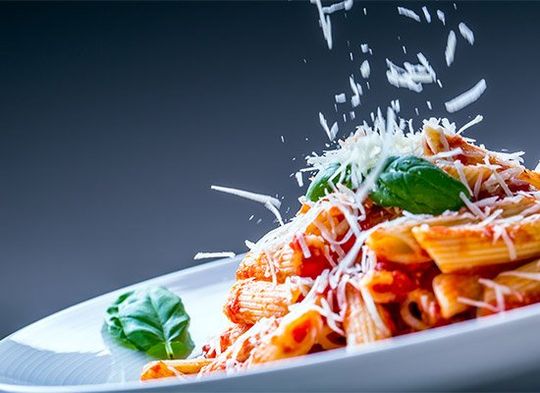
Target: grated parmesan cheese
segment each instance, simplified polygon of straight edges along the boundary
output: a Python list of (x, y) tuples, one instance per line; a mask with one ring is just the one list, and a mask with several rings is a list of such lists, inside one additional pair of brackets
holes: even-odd
[(455, 52), (457, 40), (456, 41), (456, 36), (453, 30), (452, 29), (449, 33), (447, 40), (447, 43), (445, 51), (445, 57), (447, 66), (449, 66), (453, 63), (454, 59)]
[(474, 45), (474, 34), (472, 31), (465, 23), (461, 22), (458, 26), (460, 32), (464, 39), (468, 41), (470, 45)]
[(463, 167), (462, 163), (458, 160), (454, 161), (454, 167), (455, 167), (458, 174), (461, 182), (467, 189), (469, 193), (469, 195), (473, 195), (473, 192), (470, 187), (466, 178)]
[(423, 90), (422, 84), (434, 83), (436, 80), (436, 73), (422, 53), (418, 53), (417, 56), (419, 63), (417, 64), (413, 64), (406, 62), (400, 67), (396, 65), (387, 58), (386, 61), (388, 68), (386, 75), (389, 83), (397, 87), (404, 87), (409, 89), (418, 93)]
[(233, 188), (214, 185), (211, 185), (211, 189), (213, 190), (222, 192), (248, 199), (257, 202), (264, 204), (268, 203), (268, 204), (272, 205), (277, 208), (280, 208), (281, 202), (276, 198), (266, 195), (242, 190)]
[(366, 79), (369, 78), (370, 74), (370, 66), (368, 60), (364, 60), (361, 65), (360, 68), (360, 70), (362, 77)]
[(401, 7), (397, 7), (397, 8), (399, 15), (405, 16), (409, 18), (413, 19), (418, 22), (420, 22), (420, 16), (413, 11), (407, 8)]
[(438, 19), (442, 22), (443, 25), (445, 25), (445, 16), (444, 12), (438, 9), (436, 12), (437, 14)]
[(474, 119), (467, 123), (459, 129), (459, 130), (455, 133), (459, 135), (460, 134), (470, 127), (479, 123), (484, 120), (482, 115), (477, 115)]
[(423, 6), (422, 9), (425, 18), (428, 23), (431, 23), (431, 16), (426, 6)]
[(540, 273), (536, 272), (527, 272), (512, 270), (513, 271), (508, 271), (500, 273), (500, 276), (512, 276), (528, 280), (536, 281), (540, 281)]
[(319, 113), (319, 119), (320, 123), (327, 135), (330, 141), (334, 140), (336, 136), (338, 131), (338, 127), (337, 122), (334, 123), (330, 129), (328, 126), (328, 124), (324, 116), (320, 111)]
[(196, 260), (215, 258), (232, 258), (236, 256), (235, 252), (229, 251), (226, 251), (222, 252), (199, 252), (195, 255), (193, 259)]
[(512, 240), (508, 234), (504, 225), (494, 225), (493, 227), (494, 237), (493, 242), (495, 243), (501, 237), (506, 246), (508, 250), (509, 257), (512, 261), (517, 259), (517, 252), (514, 244)]
[(456, 298), (458, 302), (463, 304), (468, 305), (479, 308), (483, 308), (489, 310), (493, 312), (498, 312), (499, 310), (494, 306), (488, 303), (471, 299), (464, 297), (460, 296)]
[(474, 87), (449, 101), (445, 102), (446, 110), (451, 113), (458, 111), (469, 105), (479, 99), (482, 94), (483, 94), (487, 87), (485, 79), (481, 79)]
[(311, 253), (309, 248), (305, 240), (304, 234), (302, 233), (297, 233), (296, 235), (296, 239), (297, 239), (304, 257), (306, 259), (311, 257)]
[[(284, 225), (284, 223), (279, 210), (281, 203), (278, 199), (267, 195), (255, 193), (237, 189), (226, 187), (212, 185), (210, 189), (222, 192), (238, 196), (257, 202), (261, 203), (269, 210), (274, 214), (280, 225)], [(256, 223), (260, 223), (263, 220), (259, 219)]]
[(329, 16), (324, 13), (322, 5), (320, 0), (310, 0), (311, 3), (316, 5), (318, 10), (319, 18), (319, 23), (323, 33), (324, 38), (327, 43), (329, 49), (331, 50), (333, 45), (332, 38), (331, 21)]
[(345, 103), (346, 101), (346, 97), (344, 93), (340, 93), (335, 95), (335, 99), (336, 103)]
[(353, 4), (353, 0), (346, 0), (344, 1), (338, 2), (326, 7), (322, 7), (322, 9), (323, 13), (327, 14), (331, 14), (337, 11), (344, 10), (348, 11), (348, 10), (352, 9)]
[(295, 174), (295, 177), (297, 182), (299, 186), (299, 187), (303, 187), (303, 178), (302, 173), (301, 171), (297, 171)]
[(462, 192), (461, 191), (459, 195), (461, 199), (462, 199), (466, 206), (474, 215), (483, 219), (485, 218), (485, 214), (481, 211), (479, 207), (470, 201), (468, 197)]

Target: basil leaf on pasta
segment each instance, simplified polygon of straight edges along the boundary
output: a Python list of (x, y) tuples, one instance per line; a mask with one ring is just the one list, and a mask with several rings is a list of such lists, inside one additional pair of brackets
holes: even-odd
[(373, 190), (370, 195), (371, 199), (378, 205), (386, 207), (398, 207), (415, 214), (439, 214), (447, 210), (457, 210), (463, 206), (464, 202), (460, 197), (460, 192), (470, 195), (464, 184), (450, 176), (433, 164), (426, 160), (415, 156), (405, 156), (403, 157), (393, 157), (389, 159), (384, 169), (380, 175)]

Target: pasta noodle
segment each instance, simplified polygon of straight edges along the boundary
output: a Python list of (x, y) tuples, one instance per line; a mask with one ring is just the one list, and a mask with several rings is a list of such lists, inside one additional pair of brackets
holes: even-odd
[(471, 308), (471, 306), (459, 301), (460, 297), (474, 300), (480, 300), (484, 289), (478, 281), (479, 277), (474, 275), (460, 274), (451, 274), (440, 274), (433, 279), (433, 290), (441, 311), (442, 317), (448, 319)]
[(368, 309), (361, 292), (352, 286), (348, 284), (346, 291), (347, 306), (344, 321), (344, 328), (346, 336), (346, 341), (348, 346), (358, 345), (375, 341), (386, 338), (391, 337), (393, 329), (390, 326), (390, 319), (385, 310), (381, 306), (377, 306), (377, 310), (385, 325), (381, 328), (373, 318)]
[[(467, 270), (482, 266), (508, 263), (533, 257), (540, 256), (540, 215), (533, 215), (518, 222), (507, 224), (495, 220), (490, 228), (486, 227), (466, 225), (451, 227), (421, 225), (412, 229), (413, 236), (433, 259), (442, 272), (447, 273)], [(500, 236), (497, 232), (497, 225), (504, 231)]]
[[(255, 253), (251, 252), (247, 254), (242, 261), (236, 273), (236, 278), (239, 280), (254, 278), (260, 280), (272, 281), (272, 276), (271, 269), (273, 269), (278, 283), (283, 283), (287, 277), (299, 274), (302, 261), (302, 256), (301, 252), (293, 250), (289, 245), (285, 245), (278, 250), (271, 259), (266, 253)], [(273, 266), (269, 267), (271, 263)]]
[(234, 323), (248, 324), (255, 324), (260, 318), (277, 317), (281, 317), (288, 313), (289, 306), (295, 303), (302, 293), (299, 286), (286, 284), (274, 284), (264, 281), (258, 281), (251, 279), (245, 280), (237, 281), (230, 292), (228, 300), (224, 308), (225, 315)]
[(442, 319), (440, 313), (440, 308), (432, 292), (421, 289), (417, 289), (408, 293), (406, 300), (401, 304), (400, 311), (400, 315), (402, 319), (408, 326), (414, 330), (424, 330), (436, 326), (441, 323)]
[(283, 359), (306, 354), (313, 347), (322, 328), (322, 322), (320, 314), (316, 311), (310, 309), (298, 312), (297, 310), (290, 313), (281, 320), (276, 330), (262, 339), (262, 343), (253, 352), (251, 360), (252, 364), (263, 363)]
[[(478, 315), (482, 316), (490, 314), (494, 312), (507, 310), (538, 302), (540, 301), (540, 260), (536, 260), (520, 267), (514, 270), (510, 270), (500, 273), (493, 281), (498, 287), (491, 286), (485, 289), (483, 298), (483, 302), (494, 307), (486, 307), (478, 309)], [(502, 298), (497, 303), (497, 294)]]
[(194, 358), (196, 359), (176, 360), (162, 360), (149, 363), (144, 368), (140, 378), (142, 381), (156, 379), (172, 377), (182, 377), (185, 375), (196, 374), (204, 367), (208, 365), (212, 362), (210, 359), (202, 358)]

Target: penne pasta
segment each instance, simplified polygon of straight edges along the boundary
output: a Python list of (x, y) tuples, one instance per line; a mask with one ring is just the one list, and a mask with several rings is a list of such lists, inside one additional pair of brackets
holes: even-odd
[(328, 350), (343, 347), (345, 343), (342, 336), (338, 334), (333, 330), (326, 324), (323, 324), (323, 326), (317, 337), (316, 342), (323, 350)]
[[(483, 164), (476, 164), (474, 165), (466, 165), (462, 168), (465, 179), (470, 189), (474, 190), (477, 183), (481, 184), (485, 181), (492, 175), (492, 171), (487, 165)], [(461, 180), (459, 172), (455, 165), (445, 165), (441, 168), (451, 176), (458, 180)], [(478, 191), (484, 190), (483, 188), (479, 188)]]
[(241, 324), (234, 324), (234, 325), (225, 330), (222, 334), (216, 337), (209, 343), (203, 346), (203, 355), (207, 358), (215, 358), (223, 352), (228, 348), (244, 333), (251, 327), (251, 325)]
[(536, 190), (540, 190), (540, 174), (539, 172), (526, 169), (524, 169), (524, 171), (518, 176), (519, 180), (523, 181), (529, 184), (535, 188)]
[[(420, 245), (412, 233), (412, 229), (421, 223), (416, 219), (412, 218), (404, 223), (395, 224), (381, 225), (370, 234), (366, 241), (366, 245), (375, 252), (378, 258), (384, 260), (406, 264), (414, 264), (423, 263), (431, 261), (431, 257)], [(432, 225), (443, 226), (449, 226), (467, 223), (474, 222), (474, 218), (468, 214), (455, 214), (447, 216), (428, 218), (420, 222)]]
[(322, 329), (322, 319), (318, 311), (308, 309), (304, 310), (296, 309), (283, 318), (276, 329), (261, 338), (261, 343), (254, 350), (249, 360), (250, 363), (255, 364), (265, 363), (273, 361), (307, 354), (316, 342), (318, 336)]
[(479, 307), (477, 315), (482, 316), (535, 303), (540, 301), (540, 260), (535, 260), (516, 269), (503, 272), (498, 275), (493, 281), (493, 285), (486, 287), (483, 298), (486, 307)]
[(346, 336), (347, 346), (353, 346), (376, 341), (392, 336), (393, 328), (390, 318), (386, 310), (380, 305), (375, 306), (375, 309), (370, 311), (370, 305), (365, 302), (363, 294), (352, 285), (347, 285), (346, 290), (346, 299), (347, 307), (345, 313), (343, 324)]
[(540, 215), (535, 214), (520, 221), (507, 224), (496, 220), (488, 226), (468, 225), (451, 227), (420, 225), (412, 229), (413, 236), (432, 258), (443, 273), (472, 270), (476, 268), (491, 265), (502, 264), (534, 257), (540, 256)]
[(483, 292), (483, 287), (478, 281), (479, 277), (474, 275), (450, 274), (440, 274), (433, 279), (433, 291), (440, 308), (443, 318), (448, 319), (471, 308), (471, 306), (459, 301), (460, 298), (466, 298), (476, 301), (481, 299)]
[(140, 377), (141, 381), (174, 377), (182, 377), (185, 375), (196, 374), (204, 367), (210, 364), (213, 360), (204, 358), (193, 358), (195, 359), (175, 360), (161, 360), (148, 363), (144, 368)]
[(281, 317), (288, 313), (289, 306), (293, 304), (298, 300), (302, 293), (300, 285), (286, 284), (277, 284), (275, 285), (270, 282), (251, 279), (236, 281), (229, 294), (229, 297), (224, 307), (224, 311), (229, 320), (234, 323), (252, 325), (262, 318), (275, 317)]
[(402, 271), (396, 270), (374, 270), (368, 273), (361, 279), (361, 285), (364, 286), (376, 303), (388, 303), (401, 301), (406, 297), (408, 293), (416, 288), (416, 285), (410, 277)]
[(277, 283), (284, 283), (288, 277), (298, 276), (309, 277), (316, 277), (326, 268), (330, 267), (329, 260), (331, 257), (331, 248), (326, 244), (321, 236), (314, 234), (297, 234), (290, 242), (273, 253), (269, 252), (255, 253), (251, 252), (246, 255), (237, 270), (236, 275), (237, 280), (242, 280), (252, 278), (264, 281), (271, 281)]
[(261, 342), (261, 338), (276, 330), (279, 325), (279, 319), (273, 318), (265, 318), (261, 319), (235, 340), (235, 342), (211, 362), (200, 370), (201, 375), (217, 371), (232, 371), (245, 368), (245, 363), (249, 358), (254, 350)]
[(302, 252), (293, 250), (288, 244), (282, 247), (270, 258), (268, 253), (257, 253), (249, 252), (241, 262), (236, 272), (236, 276), (237, 280), (243, 280), (251, 278), (267, 281), (272, 281), (274, 275), (278, 284), (285, 282), (286, 278), (295, 275), (299, 275), (302, 262)]
[(418, 331), (434, 327), (442, 323), (442, 318), (440, 314), (440, 309), (433, 293), (430, 291), (422, 289), (416, 289), (408, 294), (407, 299), (400, 305), (400, 315), (403, 321), (412, 329)]

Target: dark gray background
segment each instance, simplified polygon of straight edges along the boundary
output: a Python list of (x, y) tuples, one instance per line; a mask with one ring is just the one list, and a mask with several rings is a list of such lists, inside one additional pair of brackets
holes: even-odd
[[(457, 12), (450, 3), (427, 3), (435, 22), (420, 24), (396, 14), (396, 3), (357, 2), (351, 12), (332, 16), (335, 50), (328, 51), (318, 26), (316, 8), (306, 2), (56, 3), (0, 3), (0, 337), (37, 319), (72, 304), (119, 287), (196, 264), (192, 257), (198, 251), (244, 250), (243, 239), (255, 240), (274, 225), (272, 215), (261, 205), (208, 190), (213, 183), (284, 196), (284, 206), (297, 209), (298, 185), (289, 175), (302, 166), (303, 155), (322, 148), (326, 138), (318, 123), (318, 110), (331, 120), (340, 118), (345, 105), (335, 114), (332, 95), (349, 91), (348, 77), (353, 71), (358, 80), (363, 41), (373, 47), (371, 88), (356, 116), (363, 119), (378, 105), (386, 106), (390, 98), (400, 97), (403, 115), (412, 116), (417, 105), (422, 116), (446, 116), (443, 102), (486, 78), (489, 87), (480, 101), (450, 117), (460, 125), (480, 112), (486, 117), (473, 135), (492, 148), (527, 149), (527, 163), (534, 167), (540, 156), (538, 135), (540, 3), (458, 3)], [(445, 87), (427, 86), (421, 95), (389, 86), (384, 80), (385, 56), (397, 61), (412, 60), (419, 49), (430, 59)], [(472, 48), (459, 35), (455, 63), (448, 69), (443, 59), (447, 35), (462, 20), (475, 31), (476, 43)], [(435, 18), (436, 7), (446, 11), (447, 26), (442, 26)], [(341, 135), (352, 130), (354, 123), (340, 121)], [(406, 4), (419, 12), (424, 3)], [(433, 102), (433, 111), (428, 111), (425, 100)], [(401, 51), (401, 44), (407, 45), (408, 56)], [(349, 50), (356, 56), (354, 62), (349, 61)]]

